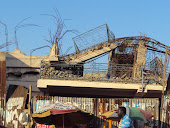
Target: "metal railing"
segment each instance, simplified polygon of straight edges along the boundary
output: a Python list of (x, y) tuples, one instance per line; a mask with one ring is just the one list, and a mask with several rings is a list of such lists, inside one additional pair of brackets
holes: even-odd
[(90, 30), (84, 33), (73, 38), (73, 40), (76, 44), (79, 50), (81, 51), (85, 51), (90, 49), (92, 45), (93, 46), (98, 45), (105, 42), (113, 42), (115, 38), (115, 36), (110, 30), (107, 24), (104, 24), (100, 26)]
[(137, 83), (142, 83), (143, 86), (147, 84), (151, 84), (154, 83), (163, 85), (162, 84), (162, 78), (163, 72), (162, 68), (155, 67), (151, 67), (146, 70), (145, 66), (141, 65), (120, 64), (118, 64), (110, 65), (108, 69), (108, 63), (91, 63), (75, 64), (77, 65), (71, 64), (56, 64), (45, 61), (41, 61), (40, 74), (40, 78), (43, 79), (55, 79), (74, 80), (78, 80), (97, 81), (118, 82)]

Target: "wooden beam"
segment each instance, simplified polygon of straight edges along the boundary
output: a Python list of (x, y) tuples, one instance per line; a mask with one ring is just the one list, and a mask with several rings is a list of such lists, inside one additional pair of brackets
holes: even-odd
[(29, 97), (27, 106), (28, 108), (28, 112), (27, 110), (28, 114), (28, 125), (24, 128), (31, 128), (32, 124), (32, 120), (31, 111), (31, 105), (30, 107), (31, 101), (31, 96), (32, 88), (30, 84), (29, 89)]

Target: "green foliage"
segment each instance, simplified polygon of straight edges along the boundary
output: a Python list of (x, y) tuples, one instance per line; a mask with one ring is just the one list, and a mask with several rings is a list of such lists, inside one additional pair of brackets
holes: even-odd
[(127, 45), (131, 43), (133, 41), (129, 40), (125, 40), (127, 41), (122, 42), (122, 43), (118, 48), (120, 53), (121, 52), (125, 52)]

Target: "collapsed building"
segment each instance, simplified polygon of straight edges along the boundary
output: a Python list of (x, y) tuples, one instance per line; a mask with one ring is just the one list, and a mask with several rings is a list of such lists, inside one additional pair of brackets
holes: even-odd
[[(139, 92), (146, 96), (160, 97), (161, 93), (162, 93), (163, 81), (165, 54), (169, 57), (170, 53), (170, 48), (167, 46), (151, 38), (143, 36), (115, 38), (115, 36), (109, 29), (107, 25), (103, 25), (73, 38), (75, 48), (75, 52), (67, 55), (59, 55), (59, 49), (57, 43), (54, 44), (52, 48), (49, 56), (37, 57), (39, 56), (30, 56), (26, 55), (17, 49), (13, 52), (6, 54), (7, 60), (7, 85), (13, 84), (26, 86), (33, 85), (33, 94), (35, 91), (35, 95), (40, 94), (40, 91), (45, 93), (48, 95), (59, 95), (63, 94), (67, 95), (81, 95), (79, 93), (67, 93), (67, 86), (70, 87), (71, 85), (65, 85), (66, 81), (73, 82), (73, 87), (70, 88), (75, 92), (74, 89), (78, 91), (82, 87), (83, 91), (82, 95), (86, 97), (86, 89), (88, 92), (88, 88), (96, 90), (96, 93), (90, 93), (94, 96), (114, 96), (114, 95), (110, 94), (101, 94), (98, 89), (106, 89), (114, 88), (116, 92), (121, 90), (123, 91), (130, 90), (122, 97), (133, 97)], [(91, 61), (109, 53), (108, 63), (90, 63)], [(84, 86), (75, 86), (77, 83), (81, 85), (82, 81), (87, 82)], [(151, 89), (154, 94), (147, 94), (147, 88)], [(93, 86), (87, 86), (90, 81)], [(165, 75), (170, 72), (167, 69)], [(96, 86), (101, 84), (104, 85), (100, 87)], [(59, 81), (62, 85), (57, 85)], [(57, 90), (61, 88), (64, 91)], [(51, 89), (56, 87), (57, 89)], [(121, 95), (115, 95), (116, 97)], [(76, 80), (78, 80), (76, 84)]]
[[(6, 77), (7, 88), (11, 85), (21, 85), (27, 87), (32, 86), (32, 96), (42, 95), (37, 98), (34, 97), (32, 104), (33, 104), (32, 109), (37, 110), (43, 106), (45, 102), (50, 103), (55, 102), (55, 101), (76, 103), (81, 108), (98, 116), (109, 110), (116, 109), (122, 105), (126, 105), (134, 107), (142, 107), (144, 110), (149, 108), (151, 113), (155, 115), (154, 119), (158, 121), (159, 113), (159, 100), (166, 87), (166, 78), (169, 73), (169, 65), (170, 47), (163, 44), (151, 38), (143, 36), (116, 38), (114, 34), (109, 29), (107, 25), (103, 25), (73, 38), (75, 52), (65, 55), (60, 55), (59, 48), (57, 43), (53, 44), (49, 56), (33, 56), (25, 54), (18, 49), (12, 52), (6, 52), (6, 76), (1, 73), (4, 81)], [(94, 63), (94, 61), (105, 55), (108, 55), (108, 63)], [(4, 99), (1, 97), (1, 103), (4, 103)], [(26, 96), (27, 90), (22, 92)], [(145, 99), (134, 99), (139, 97)], [(7, 105), (11, 104), (8, 100)], [(18, 95), (18, 93), (20, 89), (16, 90)], [(17, 106), (17, 103), (12, 106)], [(149, 100), (144, 98), (151, 98)], [(115, 99), (119, 97), (121, 99)]]
[[(69, 94), (70, 95), (82, 95), (87, 96), (87, 95), (100, 96), (121, 96), (122, 94), (116, 95), (116, 93), (108, 94), (109, 93), (101, 94), (97, 89), (113, 88), (117, 91), (125, 91), (124, 96), (121, 97), (133, 97), (142, 93), (141, 97), (142, 96), (160, 97), (162, 93), (163, 81), (163, 74), (165, 55), (166, 53), (169, 57), (170, 52), (169, 47), (155, 40), (148, 37), (142, 36), (131, 37), (115, 38), (114, 34), (110, 31), (107, 25), (102, 25), (102, 26), (80, 35), (74, 38), (73, 39), (75, 46), (75, 53), (63, 56), (57, 55), (58, 56), (57, 60), (42, 61), (40, 71), (40, 78), (37, 83), (37, 87), (41, 90), (52, 95), (63, 95), (67, 87), (74, 87), (69, 89), (78, 90), (75, 92), (79, 92), (82, 88), (81, 94), (75, 93)], [(105, 54), (109, 53), (109, 59), (107, 64), (101, 63), (89, 64), (90, 61), (100, 57)], [(95, 39), (101, 37), (101, 34), (97, 35), (96, 33), (100, 33), (100, 31), (104, 31), (105, 26), (105, 34), (104, 39)], [(86, 93), (89, 92), (87, 88), (97, 90), (86, 95)], [(83, 89), (83, 86), (79, 80), (85, 80), (87, 83), (81, 82), (85, 84)], [(65, 84), (66, 80), (70, 83), (69, 85)], [(57, 85), (59, 81), (61, 85)], [(103, 87), (98, 85), (103, 84)], [(77, 82), (71, 80), (78, 80)], [(91, 81), (92, 86), (89, 85)], [(75, 85), (80, 84), (79, 87)], [(147, 88), (152, 89), (148, 91)], [(165, 74), (167, 75), (167, 71)], [(112, 85), (108, 84), (112, 83)]]

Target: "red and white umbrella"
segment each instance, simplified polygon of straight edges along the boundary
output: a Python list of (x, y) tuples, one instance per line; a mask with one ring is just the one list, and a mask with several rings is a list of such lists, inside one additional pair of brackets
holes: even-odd
[[(62, 103), (58, 102), (53, 104), (45, 106), (37, 111), (33, 114), (32, 115), (33, 119), (38, 123), (43, 124), (52, 124), (59, 125), (62, 121), (62, 127), (64, 128), (65, 124), (69, 122), (68, 119), (72, 120), (70, 121), (71, 123), (76, 122), (84, 124), (85, 123), (89, 122), (86, 117), (90, 115), (89, 113), (85, 112), (80, 109), (69, 103)], [(65, 121), (66, 120), (68, 121)]]

